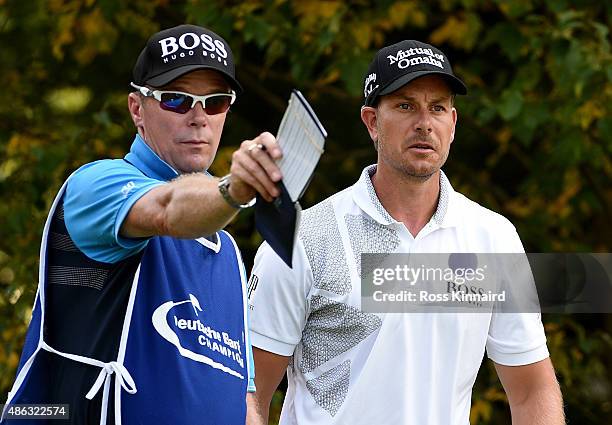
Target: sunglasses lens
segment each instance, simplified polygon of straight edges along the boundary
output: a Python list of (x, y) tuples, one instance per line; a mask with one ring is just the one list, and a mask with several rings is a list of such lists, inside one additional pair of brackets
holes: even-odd
[(226, 95), (220, 95), (216, 96), (213, 96), (207, 99), (206, 100), (206, 106), (205, 110), (208, 115), (213, 115), (225, 112), (230, 107), (231, 97)]
[[(163, 92), (161, 95), (160, 105), (162, 109), (173, 112), (183, 114), (187, 113), (191, 108), (194, 101), (193, 97), (186, 94), (171, 92)], [(205, 112), (209, 115), (213, 115), (226, 112), (229, 108), (231, 104), (231, 95), (219, 94), (220, 95), (206, 96), (204, 101), (206, 105)], [(198, 101), (201, 99), (195, 97)]]
[(162, 109), (179, 113), (183, 114), (190, 110), (193, 99), (189, 96), (183, 94), (175, 93), (163, 93), (161, 96), (161, 100), (160, 105)]

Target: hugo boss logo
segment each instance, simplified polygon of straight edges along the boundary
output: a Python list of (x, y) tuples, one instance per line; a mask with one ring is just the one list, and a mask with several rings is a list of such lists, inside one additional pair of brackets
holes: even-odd
[(201, 46), (203, 55), (217, 60), (227, 66), (227, 61), (225, 60), (228, 56), (227, 50), (224, 43), (220, 40), (215, 38), (208, 34), (203, 34), (199, 35), (193, 32), (183, 33), (180, 37), (168, 37), (160, 40), (159, 43), (161, 47), (162, 53), (161, 57), (165, 63), (178, 58), (183, 58), (187, 56), (193, 56), (198, 53), (194, 50)]

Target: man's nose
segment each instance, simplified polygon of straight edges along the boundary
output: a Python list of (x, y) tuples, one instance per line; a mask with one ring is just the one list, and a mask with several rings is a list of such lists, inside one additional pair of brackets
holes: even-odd
[(415, 131), (423, 133), (431, 133), (432, 131), (431, 118), (428, 110), (424, 109), (419, 112), (417, 119), (415, 123)]
[(203, 126), (207, 124), (208, 120), (208, 115), (205, 110), (201, 101), (197, 101), (194, 107), (189, 111), (190, 117), (190, 125), (195, 126)]

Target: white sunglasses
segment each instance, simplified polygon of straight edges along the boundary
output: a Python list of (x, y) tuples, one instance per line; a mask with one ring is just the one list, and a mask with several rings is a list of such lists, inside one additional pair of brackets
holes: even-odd
[(138, 90), (144, 97), (152, 97), (158, 101), (162, 109), (181, 114), (185, 114), (196, 105), (197, 102), (201, 102), (204, 110), (209, 115), (213, 115), (226, 112), (236, 99), (236, 94), (233, 89), (228, 93), (216, 93), (200, 96), (189, 93), (174, 91), (153, 90), (147, 87), (139, 86), (131, 82), (131, 86)]

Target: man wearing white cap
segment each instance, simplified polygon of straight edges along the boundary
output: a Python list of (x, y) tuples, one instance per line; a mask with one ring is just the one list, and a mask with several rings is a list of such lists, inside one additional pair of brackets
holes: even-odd
[[(137, 131), (129, 153), (123, 159), (103, 160), (84, 165), (68, 178), (53, 204), (44, 231), (41, 252), (40, 281), (32, 319), (15, 383), (7, 401), (13, 406), (36, 403), (66, 405), (55, 417), (71, 424), (239, 424), (245, 421), (247, 388), (254, 391), (251, 349), (248, 334), (244, 267), (237, 247), (229, 234), (221, 230), (242, 208), (248, 207), (257, 192), (268, 201), (279, 194), (276, 184), (282, 177), (274, 162), (282, 155), (274, 137), (267, 132), (243, 143), (233, 155), (230, 175), (218, 180), (206, 172), (215, 157), (227, 113), (242, 89), (235, 77), (232, 51), (223, 38), (208, 29), (191, 25), (182, 25), (156, 33), (148, 41), (134, 67), (128, 106)], [(20, 409), (4, 409), (4, 418), (9, 424)], [(39, 425), (51, 416), (31, 420)]]
[(303, 212), (299, 237), (290, 270), (264, 242), (257, 253), (250, 284), (251, 339), (254, 347), (257, 393), (248, 396), (248, 424), (265, 424), (272, 395), (286, 371), (288, 387), (281, 415), (280, 425), (469, 424), (472, 387), (485, 352), (493, 360), (509, 400), (513, 424), (538, 424), (559, 425), (564, 423), (561, 396), (549, 356), (539, 313), (502, 313), (480, 311), (475, 313), (427, 312), (404, 314), (369, 312), (362, 309), (363, 253), (523, 253), (523, 248), (514, 226), (505, 218), (481, 206), (455, 191), (441, 169), (449, 154), (457, 120), (453, 96), (466, 93), (466, 86), (454, 75), (447, 57), (437, 48), (412, 39), (379, 49), (364, 79), (364, 104), (360, 114), (377, 152), (377, 163), (364, 169), (357, 183)]

